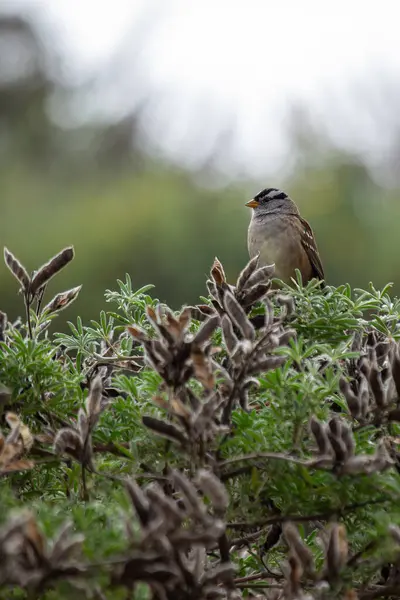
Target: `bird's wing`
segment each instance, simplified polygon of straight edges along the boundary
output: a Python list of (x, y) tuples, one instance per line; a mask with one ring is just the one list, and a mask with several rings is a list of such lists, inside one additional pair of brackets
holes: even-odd
[(325, 279), (323, 267), (321, 261), (314, 236), (313, 232), (308, 222), (304, 218), (299, 217), (302, 227), (302, 233), (301, 238), (302, 244), (307, 254), (313, 269), (314, 275), (317, 279), (323, 280)]

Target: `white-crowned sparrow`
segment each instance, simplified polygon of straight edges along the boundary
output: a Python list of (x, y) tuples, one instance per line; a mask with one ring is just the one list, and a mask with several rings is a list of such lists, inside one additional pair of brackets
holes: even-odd
[(260, 252), (260, 266), (275, 263), (275, 276), (287, 283), (291, 283), (291, 278), (296, 278), (295, 269), (300, 269), (304, 285), (313, 278), (324, 280), (323, 268), (313, 233), (309, 223), (302, 218), (296, 205), (285, 192), (274, 188), (267, 188), (258, 193), (253, 199), (245, 204), (253, 209), (252, 216), (248, 231), (248, 249), (251, 258)]

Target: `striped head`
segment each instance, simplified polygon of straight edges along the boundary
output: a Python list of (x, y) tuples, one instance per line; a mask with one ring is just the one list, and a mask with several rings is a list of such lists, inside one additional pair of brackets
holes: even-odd
[(261, 191), (245, 205), (255, 210), (255, 216), (263, 214), (271, 213), (294, 214), (298, 215), (299, 213), (297, 206), (295, 204), (285, 192), (276, 188), (266, 188)]

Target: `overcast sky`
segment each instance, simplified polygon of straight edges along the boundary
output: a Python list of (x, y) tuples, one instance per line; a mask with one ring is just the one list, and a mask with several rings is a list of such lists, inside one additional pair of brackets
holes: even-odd
[[(397, 92), (400, 69), (400, 3), (395, 0), (197, 0), (20, 0), (2, 0), (14, 6), (18, 4), (37, 11), (56, 34), (55, 41), (70, 58), (70, 64), (80, 79), (95, 73), (117, 56), (123, 66), (116, 87), (96, 99), (105, 111), (125, 109), (147, 95), (152, 100), (145, 114), (145, 129), (153, 146), (182, 161), (191, 164), (206, 156), (223, 130), (232, 124), (235, 133), (223, 168), (237, 168), (256, 175), (266, 170), (272, 170), (290, 161), (290, 147), (286, 134), (288, 108), (299, 103), (307, 107), (318, 127), (327, 132), (336, 143), (363, 154), (371, 163), (377, 163), (388, 154), (398, 125), (385, 118), (385, 95), (392, 85)], [(138, 61), (137, 40), (142, 27), (144, 34), (140, 38)]]

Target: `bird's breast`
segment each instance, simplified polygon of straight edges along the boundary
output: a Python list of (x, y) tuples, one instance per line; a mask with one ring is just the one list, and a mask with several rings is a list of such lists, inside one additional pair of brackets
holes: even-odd
[(259, 221), (253, 217), (248, 230), (248, 249), (251, 258), (260, 252), (260, 266), (275, 264), (275, 276), (287, 282), (290, 282), (291, 277), (295, 277), (295, 268), (302, 270), (302, 265), (298, 263), (300, 258), (297, 237), (291, 229), (290, 222), (281, 217), (269, 218), (264, 221)]

